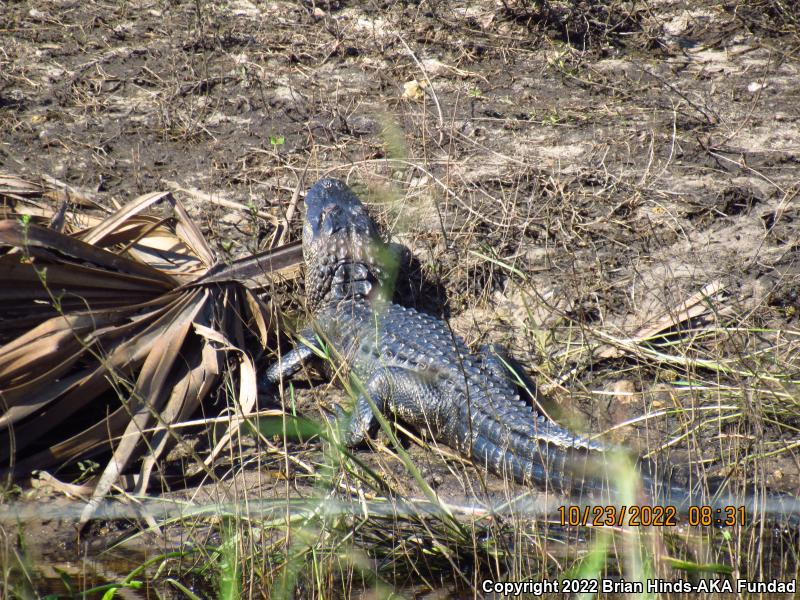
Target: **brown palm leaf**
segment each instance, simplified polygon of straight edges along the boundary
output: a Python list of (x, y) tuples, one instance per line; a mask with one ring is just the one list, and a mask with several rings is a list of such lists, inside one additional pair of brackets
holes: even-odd
[[(64, 210), (67, 202), (85, 214), (90, 208), (46, 187), (0, 173), (0, 204), (7, 219), (0, 221), (0, 400), (0, 464), (17, 476), (37, 468), (58, 467), (73, 459), (107, 449), (114, 452), (98, 481), (80, 524), (85, 523), (122, 472), (143, 449), (148, 451), (140, 469), (137, 491), (143, 493), (156, 460), (177, 437), (173, 425), (193, 414), (226, 376), (239, 381), (238, 409), (249, 412), (255, 404), (255, 374), (251, 348), (267, 346), (275, 322), (273, 310), (251, 290), (278, 275), (293, 276), (302, 255), (296, 243), (228, 265), (215, 265), (215, 255), (178, 200), (164, 192), (145, 194), (104, 218)], [(158, 203), (167, 205), (170, 214), (157, 216), (144, 213)], [(60, 214), (64, 233), (42, 226)]]

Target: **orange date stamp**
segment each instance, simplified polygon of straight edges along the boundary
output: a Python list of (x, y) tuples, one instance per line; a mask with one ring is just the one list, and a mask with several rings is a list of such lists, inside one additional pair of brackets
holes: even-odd
[(676, 506), (623, 505), (617, 506), (609, 505), (583, 506), (571, 505), (558, 508), (561, 526), (591, 526), (595, 527), (612, 526), (651, 526), (672, 527), (678, 525), (678, 512)]
[(685, 520), (681, 523), (678, 518), (678, 509), (671, 505), (622, 505), (618, 506), (610, 505), (565, 505), (558, 508), (560, 522), (561, 526), (590, 526), (594, 527), (613, 526), (643, 526), (674, 527), (679, 525), (728, 527), (746, 524), (745, 506), (727, 506), (716, 508), (709, 506), (691, 506), (685, 512)]

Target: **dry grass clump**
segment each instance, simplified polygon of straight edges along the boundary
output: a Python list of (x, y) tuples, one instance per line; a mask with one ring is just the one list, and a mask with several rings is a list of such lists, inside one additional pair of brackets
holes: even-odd
[(753, 1), (739, 0), (725, 5), (726, 10), (734, 15), (749, 29), (773, 36), (790, 35), (797, 39), (800, 35), (800, 7), (799, 3), (783, 0), (757, 0)]
[(592, 1), (580, 0), (559, 1), (549, 0), (501, 0), (503, 12), (508, 16), (532, 29), (544, 31), (554, 39), (560, 40), (580, 49), (597, 49), (609, 44), (615, 46), (624, 45), (627, 38), (643, 31), (643, 19), (647, 14), (646, 7), (640, 4), (615, 0)]

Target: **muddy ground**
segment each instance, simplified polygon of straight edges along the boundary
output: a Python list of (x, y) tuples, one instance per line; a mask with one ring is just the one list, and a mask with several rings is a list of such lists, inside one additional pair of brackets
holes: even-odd
[[(222, 257), (236, 257), (267, 247), (298, 186), (303, 190), (321, 176), (338, 176), (356, 185), (384, 224), (415, 256), (398, 287), (399, 301), (446, 318), (469, 343), (503, 342), (545, 392), (544, 409), (579, 431), (595, 433), (669, 407), (735, 403), (739, 417), (716, 425), (695, 416), (652, 417), (604, 436), (642, 452), (668, 445), (674, 462), (704, 458), (710, 474), (753, 480), (795, 494), (800, 490), (798, 387), (753, 372), (797, 379), (800, 299), (800, 11), (789, 2), (771, 1), (526, 2), (520, 1), (409, 2), (103, 2), (58, 0), (0, 3), (0, 168), (31, 178), (51, 176), (111, 206), (146, 192), (169, 189), (186, 204)], [(444, 499), (475, 498), (471, 477), (459, 477), (431, 450), (410, 442), (409, 451)], [(258, 497), (280, 497), (288, 492), (282, 460), (244, 470), (243, 480)], [(411, 496), (418, 488), (390, 451), (358, 450)], [(330, 402), (342, 396), (328, 387), (300, 388), (297, 402), (313, 416), (317, 399)], [(285, 309), (301, 313), (302, 286), (288, 285), (279, 295)], [(777, 416), (764, 411), (765, 398), (779, 398), (786, 409)], [(628, 341), (662, 332), (671, 334), (644, 348)], [(706, 359), (731, 369), (703, 369), (688, 359)], [(768, 455), (738, 471), (730, 466), (755, 455)], [(693, 298), (703, 309), (686, 317), (683, 304)], [(504, 490), (503, 481), (487, 478), (488, 493)]]

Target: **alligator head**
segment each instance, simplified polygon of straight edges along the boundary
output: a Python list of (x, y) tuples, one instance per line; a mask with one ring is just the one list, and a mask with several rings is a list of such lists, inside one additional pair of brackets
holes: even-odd
[(326, 303), (343, 299), (374, 298), (376, 294), (383, 298), (388, 294), (397, 265), (396, 260), (392, 260), (392, 250), (382, 237), (376, 224), (368, 214), (358, 198), (347, 185), (337, 179), (322, 179), (312, 186), (304, 200), (306, 211), (303, 233), (303, 251), (306, 264), (306, 291), (309, 308), (313, 312)]

